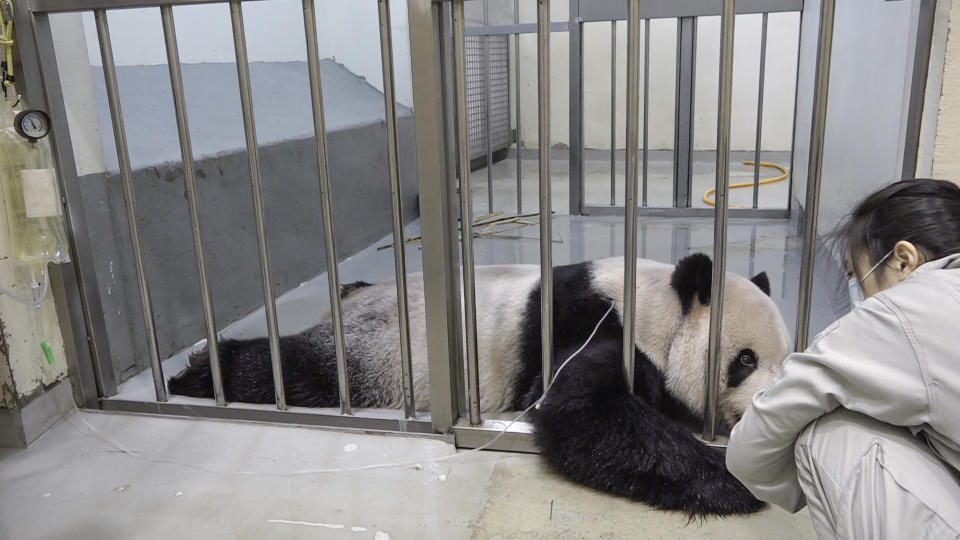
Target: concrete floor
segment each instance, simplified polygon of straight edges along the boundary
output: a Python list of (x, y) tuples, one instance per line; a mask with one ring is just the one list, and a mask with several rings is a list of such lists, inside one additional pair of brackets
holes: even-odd
[[(448, 440), (339, 432), (311, 428), (75, 411), (26, 450), (0, 450), (0, 538), (378, 538), (814, 538), (806, 512), (794, 516), (773, 508), (754, 516), (690, 523), (684, 516), (663, 512), (572, 484), (552, 473), (537, 456), (483, 452), (432, 463), (429, 459), (457, 452)], [(774, 298), (792, 331), (796, 306), (800, 241), (783, 220), (730, 220), (727, 270), (744, 274), (767, 271)], [(558, 160), (553, 168), (554, 264), (623, 255), (623, 218), (568, 216), (566, 162)], [(694, 251), (712, 252), (712, 219), (641, 219), (639, 232), (640, 256), (669, 262)], [(281, 333), (292, 333), (310, 325), (328, 305), (326, 275), (320, 275), (279, 297), (278, 308)], [(538, 262), (538, 226), (527, 226), (494, 238), (478, 238), (475, 243), (477, 264)], [(377, 248), (391, 241), (385, 238), (340, 264), (341, 280), (379, 280), (393, 277), (393, 250)], [(509, 159), (494, 165), (494, 209), (515, 213), (515, 162)], [(586, 199), (592, 204), (609, 204), (609, 171), (607, 163), (589, 162)], [(818, 280), (813, 313), (813, 332), (838, 316), (834, 295)], [(115, 399), (153, 401), (151, 376), (146, 371), (124, 383)], [(239, 338), (265, 335), (262, 309), (222, 330), (223, 336)], [(651, 162), (650, 199), (671, 197), (667, 161)], [(524, 160), (524, 212), (536, 210), (536, 161)], [(476, 216), (488, 213), (486, 170), (473, 174), (471, 189)], [(761, 189), (760, 207), (784, 207), (786, 182)], [(707, 161), (696, 163), (695, 200), (706, 180), (713, 165)], [(302, 473), (306, 469), (350, 469), (380, 463), (406, 464), (374, 470)], [(409, 271), (422, 268), (421, 251), (413, 244), (407, 250)], [(185, 351), (163, 362), (166, 376), (183, 366)], [(749, 202), (749, 190), (740, 190), (733, 203)], [(407, 227), (407, 236), (419, 235), (419, 221)], [(173, 397), (172, 402), (205, 401)]]
[[(75, 411), (26, 450), (0, 450), (0, 538), (22, 540), (68, 538), (78, 540), (179, 538), (194, 539), (330, 538), (334, 539), (589, 538), (681, 538), (794, 539), (815, 538), (806, 511), (793, 515), (770, 508), (754, 516), (689, 523), (685, 516), (660, 511), (571, 484), (550, 471), (537, 456), (488, 452), (467, 454), (443, 461), (429, 461), (456, 452), (447, 442), (422, 438), (346, 433), (305, 428)], [(403, 465), (359, 471), (359, 467), (386, 463)], [(348, 469), (341, 472), (308, 472), (312, 469)]]

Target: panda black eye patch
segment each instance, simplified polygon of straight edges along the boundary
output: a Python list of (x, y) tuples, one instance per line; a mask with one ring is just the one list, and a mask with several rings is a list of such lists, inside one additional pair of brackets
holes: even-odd
[(737, 387), (751, 374), (757, 369), (757, 357), (754, 351), (750, 349), (745, 349), (740, 351), (734, 359), (730, 363), (728, 369), (728, 387)]

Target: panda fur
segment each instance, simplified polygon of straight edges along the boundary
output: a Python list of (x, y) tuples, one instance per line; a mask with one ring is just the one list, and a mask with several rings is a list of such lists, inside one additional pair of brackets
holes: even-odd
[[(558, 471), (576, 482), (658, 507), (698, 515), (748, 514), (763, 507), (725, 468), (722, 454), (698, 441), (683, 424), (698, 425), (704, 396), (712, 264), (708, 256), (694, 253), (674, 266), (642, 259), (637, 262), (635, 335), (636, 357), (633, 394), (628, 391), (622, 368), (623, 258), (612, 258), (554, 267), (554, 370), (598, 329), (588, 346), (561, 371), (540, 407), (531, 412), (535, 442), (545, 459)], [(477, 327), (481, 412), (517, 411), (530, 407), (542, 394), (540, 315), (540, 268), (535, 265), (476, 266)], [(727, 426), (737, 422), (754, 395), (774, 379), (790, 346), (784, 322), (769, 295), (769, 283), (764, 273), (750, 279), (728, 272), (724, 302), (718, 415)], [(400, 408), (403, 402), (398, 317), (395, 282), (347, 284), (341, 291), (348, 378), (353, 407)], [(327, 313), (317, 325), (298, 334), (280, 338), (282, 370), (287, 403), (292, 406), (331, 407), (340, 404), (331, 318)], [(218, 345), (226, 400), (272, 404), (275, 399), (268, 339), (226, 340)], [(416, 404), (421, 411), (430, 409), (422, 275), (411, 273), (408, 279), (410, 334)], [(192, 355), (187, 367), (168, 381), (171, 394), (213, 398), (208, 355), (205, 350)], [(596, 327), (612, 303), (614, 310)]]

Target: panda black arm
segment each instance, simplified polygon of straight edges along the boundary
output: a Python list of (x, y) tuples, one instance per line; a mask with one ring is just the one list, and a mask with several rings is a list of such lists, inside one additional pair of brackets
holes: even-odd
[[(764, 506), (726, 470), (721, 455), (695, 439), (692, 435), (659, 412), (657, 402), (660, 396), (648, 394), (652, 388), (663, 383), (659, 379), (637, 386), (637, 395), (629, 393), (623, 381), (620, 343), (616, 340), (606, 340), (591, 345), (565, 367), (550, 390), (540, 409), (534, 411), (535, 441), (545, 458), (561, 473), (573, 480), (594, 488), (644, 502), (661, 509), (684, 511), (693, 516), (753, 513)], [(638, 370), (650, 376), (646, 366), (638, 366)]]

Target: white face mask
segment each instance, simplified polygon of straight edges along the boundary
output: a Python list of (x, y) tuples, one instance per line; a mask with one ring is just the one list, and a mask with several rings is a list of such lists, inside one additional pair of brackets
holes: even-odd
[(863, 277), (859, 279), (854, 275), (850, 276), (848, 280), (848, 291), (852, 307), (856, 308), (864, 301), (864, 295), (862, 287), (862, 283), (893, 254), (893, 250), (891, 250), (872, 267), (868, 271)]
[(850, 301), (852, 308), (858, 308), (864, 299), (864, 295), (858, 279), (855, 275), (848, 278), (848, 290)]

